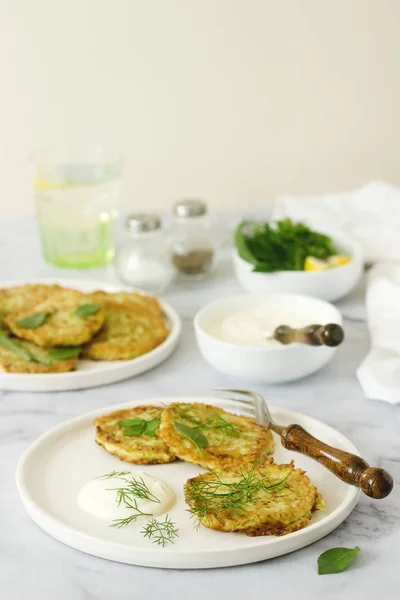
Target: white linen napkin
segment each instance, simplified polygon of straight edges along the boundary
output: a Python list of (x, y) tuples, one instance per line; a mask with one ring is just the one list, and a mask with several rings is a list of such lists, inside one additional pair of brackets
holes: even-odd
[(400, 402), (400, 265), (380, 263), (369, 272), (368, 277), (366, 300), (367, 319), (370, 333), (371, 347), (369, 352), (357, 371), (357, 376), (361, 386), (367, 398), (384, 400), (394, 404)]
[(299, 197), (281, 196), (276, 199), (272, 214), (273, 219), (289, 217), (296, 221), (303, 221), (314, 227), (325, 227), (342, 229), (363, 245), (366, 260), (374, 262), (380, 260), (400, 260), (400, 190), (387, 184), (379, 182), (372, 182), (357, 190), (345, 193), (324, 195), (317, 197)]

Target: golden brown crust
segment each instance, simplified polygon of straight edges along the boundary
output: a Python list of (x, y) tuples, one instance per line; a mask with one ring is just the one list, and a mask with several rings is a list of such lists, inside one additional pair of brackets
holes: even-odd
[(56, 290), (62, 289), (57, 285), (28, 284), (21, 286), (15, 286), (8, 288), (0, 289), (0, 330), (8, 330), (5, 319), (9, 313), (16, 311), (20, 311), (25, 308), (33, 306), (46, 298), (48, 294), (52, 293)]
[(55, 360), (48, 356), (47, 349), (38, 346), (30, 342), (24, 341), (16, 340), (19, 346), (34, 356), (51, 361), (51, 365), (44, 365), (34, 361), (29, 361), (17, 355), (12, 351), (0, 345), (0, 364), (3, 371), (10, 373), (28, 373), (32, 374), (39, 373), (58, 373), (67, 372), (75, 370), (77, 364), (78, 356), (63, 360)]
[(93, 360), (104, 360), (108, 361), (133, 359), (150, 351), (162, 343), (168, 335), (169, 331), (162, 318), (147, 309), (129, 302), (119, 302), (105, 301), (105, 321), (102, 329), (84, 348), (84, 356)]
[(136, 306), (147, 309), (152, 312), (157, 316), (162, 316), (162, 309), (158, 300), (153, 296), (136, 292), (122, 292), (112, 293), (101, 291), (93, 292), (93, 295), (98, 302), (112, 302), (120, 304), (130, 303)]
[[(322, 499), (316, 488), (301, 469), (296, 469), (293, 463), (281, 465), (276, 465), (272, 459), (266, 459), (254, 469), (254, 474), (267, 486), (252, 493), (250, 497), (236, 513), (230, 508), (213, 505), (211, 501), (209, 506), (199, 517), (200, 523), (209, 528), (225, 532), (240, 532), (249, 536), (284, 535), (303, 528), (310, 520), (313, 512), (319, 508), (323, 508)], [(216, 472), (202, 474), (188, 480), (184, 487), (185, 499), (195, 514), (200, 502), (199, 498), (196, 494), (196, 485), (219, 480), (222, 484), (216, 491), (223, 495), (231, 488), (223, 487), (224, 483), (232, 484), (243, 480), (244, 471), (236, 471), (225, 470)], [(282, 484), (268, 490), (268, 485), (285, 482)]]
[[(55, 346), (75, 346), (83, 344), (91, 339), (100, 329), (104, 321), (105, 315), (103, 306), (95, 314), (81, 317), (74, 314), (75, 309), (84, 304), (94, 303), (93, 297), (75, 290), (58, 288), (50, 292), (45, 299), (35, 305), (12, 312), (5, 319), (5, 323), (17, 337), (31, 341), (40, 346), (50, 347)], [(17, 321), (41, 312), (49, 312), (50, 315), (43, 325), (36, 328), (25, 328), (18, 326)]]
[[(174, 403), (165, 408), (162, 415), (159, 433), (174, 454), (187, 462), (198, 464), (204, 468), (232, 468), (236, 465), (252, 462), (262, 455), (272, 453), (274, 445), (273, 436), (268, 428), (258, 424), (251, 418), (232, 414), (214, 406), (197, 403), (188, 404), (184, 403)], [(207, 438), (209, 445), (199, 450), (193, 442), (176, 429), (173, 422), (178, 422), (198, 430)]]
[(108, 452), (116, 456), (121, 460), (132, 463), (141, 464), (154, 464), (167, 463), (176, 459), (162, 439), (157, 435), (154, 437), (143, 435), (136, 437), (129, 437), (123, 434), (124, 428), (117, 424), (124, 419), (140, 418), (149, 421), (156, 418), (160, 418), (163, 409), (155, 406), (139, 406), (129, 409), (116, 411), (110, 414), (97, 418), (94, 422), (96, 429), (96, 442), (100, 445)]

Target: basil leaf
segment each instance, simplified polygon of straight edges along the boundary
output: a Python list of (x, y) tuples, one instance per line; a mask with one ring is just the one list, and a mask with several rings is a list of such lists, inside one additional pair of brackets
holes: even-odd
[(70, 347), (49, 348), (48, 355), (52, 358), (56, 360), (64, 360), (73, 357), (77, 355), (81, 352), (81, 346), (74, 346)]
[(74, 311), (74, 316), (84, 317), (92, 315), (96, 313), (100, 310), (101, 306), (100, 304), (91, 303), (87, 303), (80, 306)]
[(46, 358), (34, 355), (31, 355), (31, 359), (32, 361), (42, 365), (49, 366), (53, 364), (53, 361), (50, 360)]
[(206, 437), (202, 433), (197, 430), (190, 427), (184, 424), (174, 421), (173, 424), (176, 430), (189, 439), (196, 446), (199, 451), (203, 448), (208, 447), (209, 443)]
[(38, 312), (40, 313), (35, 313), (16, 322), (16, 326), (23, 328), (33, 328), (31, 329), (37, 328), (43, 325), (50, 315), (50, 312)]
[(0, 311), (0, 329), (5, 330), (7, 330), (6, 324), (5, 324), (4, 320), (7, 315), (8, 314), (4, 311)]
[(333, 574), (341, 572), (347, 568), (348, 566), (354, 559), (360, 550), (358, 546), (354, 548), (349, 548), (339, 547), (330, 549), (321, 554), (318, 559), (318, 575), (329, 574)]
[(15, 353), (19, 357), (29, 362), (36, 362), (36, 363), (48, 366), (53, 364), (52, 361), (44, 357), (34, 355), (24, 349), (18, 344), (3, 334), (0, 333), (0, 345)]
[(0, 345), (9, 350), (13, 352), (18, 356), (28, 361), (32, 361), (32, 357), (30, 353), (26, 351), (22, 348), (16, 343), (4, 334), (0, 333)]

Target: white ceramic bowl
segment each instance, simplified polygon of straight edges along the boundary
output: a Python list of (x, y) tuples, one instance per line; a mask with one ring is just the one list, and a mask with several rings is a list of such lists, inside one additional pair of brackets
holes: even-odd
[(335, 323), (342, 324), (342, 316), (336, 307), (324, 301), (312, 297), (289, 294), (278, 294), (258, 293), (222, 298), (207, 305), (196, 314), (194, 324), (197, 342), (202, 356), (215, 369), (227, 375), (270, 384), (281, 383), (301, 378), (320, 369), (330, 361), (338, 349), (326, 346), (314, 347), (302, 344), (297, 344), (258, 347), (238, 345), (218, 339), (211, 333), (211, 324), (220, 317), (222, 318), (232, 311), (263, 306), (267, 308), (276, 307), (281, 312), (286, 310), (290, 313), (297, 313), (309, 318), (309, 323)]
[(340, 253), (352, 257), (352, 261), (342, 266), (320, 271), (283, 271), (271, 273), (253, 273), (253, 265), (240, 257), (235, 248), (233, 252), (233, 260), (236, 276), (242, 288), (249, 292), (257, 292), (262, 291), (269, 292), (303, 294), (330, 301), (335, 301), (347, 295), (357, 284), (362, 274), (364, 261), (362, 246), (342, 232), (332, 232), (324, 229), (322, 232), (330, 236)]

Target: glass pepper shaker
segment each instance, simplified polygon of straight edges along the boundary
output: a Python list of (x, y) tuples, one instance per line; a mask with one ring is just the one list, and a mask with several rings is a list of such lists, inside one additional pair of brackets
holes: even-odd
[(126, 284), (137, 287), (154, 294), (160, 293), (165, 290), (174, 277), (174, 270), (171, 264), (170, 255), (166, 239), (163, 231), (160, 217), (154, 214), (137, 213), (128, 215), (125, 224), (125, 235), (121, 246), (117, 248), (114, 264), (119, 278)]
[(207, 211), (207, 206), (204, 201), (197, 199), (187, 199), (176, 202), (173, 207), (173, 218), (170, 233), (173, 263), (177, 270), (184, 278), (193, 279), (197, 279), (201, 278), (210, 270), (214, 254), (214, 249), (212, 237), (211, 223)]

